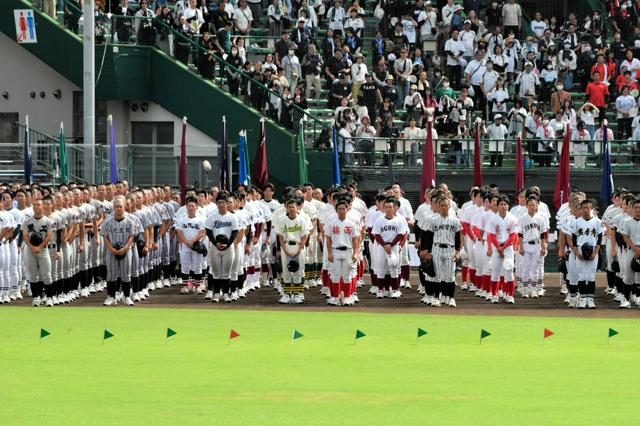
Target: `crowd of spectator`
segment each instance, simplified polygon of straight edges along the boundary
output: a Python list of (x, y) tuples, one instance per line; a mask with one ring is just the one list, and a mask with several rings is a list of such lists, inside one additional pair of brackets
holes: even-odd
[[(637, 105), (640, 64), (640, 34), (637, 3), (606, 1), (605, 15), (596, 10), (582, 17), (570, 12), (565, 18), (535, 12), (527, 23), (521, 6), (514, 0), (483, 2), (479, 0), (441, 1), (378, 0), (374, 2), (330, 0), (230, 0), (141, 1), (135, 8), (126, 0), (111, 2), (111, 10), (100, 0), (96, 2), (97, 22), (103, 22), (102, 14), (126, 15), (139, 18), (115, 21), (115, 42), (128, 43), (135, 33), (138, 44), (155, 44), (184, 63), (194, 65), (205, 79), (224, 77), (230, 94), (243, 97), (248, 103), (290, 129), (297, 130), (300, 113), (311, 105), (330, 109), (346, 164), (373, 164), (374, 137), (389, 139), (387, 163), (402, 138), (403, 161), (408, 165), (417, 164), (428, 121), (433, 123), (434, 139), (451, 141), (441, 147), (449, 162), (465, 166), (469, 161), (468, 145), (459, 142), (473, 138), (475, 117), (482, 118), (481, 134), (487, 138), (491, 165), (502, 166), (504, 152), (514, 150), (513, 137), (524, 134), (528, 156), (544, 167), (554, 164), (559, 141), (569, 125), (576, 167), (584, 167), (590, 153), (597, 156), (602, 123), (608, 111), (618, 120), (610, 139), (628, 140), (635, 157), (640, 133)], [(331, 132), (322, 132), (315, 142), (317, 149), (331, 148)], [(248, 53), (248, 49), (265, 46), (273, 47), (264, 57)], [(77, 28), (77, 16), (65, 6), (67, 25)], [(376, 28), (366, 28), (371, 16), (375, 17)], [(201, 46), (194, 55), (193, 42)]]

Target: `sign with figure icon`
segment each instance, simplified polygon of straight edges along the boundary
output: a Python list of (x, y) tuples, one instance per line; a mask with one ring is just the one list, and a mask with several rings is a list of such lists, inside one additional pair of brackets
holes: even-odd
[(37, 43), (34, 13), (32, 9), (18, 9), (14, 11), (14, 16), (16, 31), (16, 39), (19, 44), (27, 43)]

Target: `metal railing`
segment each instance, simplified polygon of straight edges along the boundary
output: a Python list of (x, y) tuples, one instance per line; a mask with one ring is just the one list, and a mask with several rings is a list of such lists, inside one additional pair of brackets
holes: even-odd
[[(292, 100), (294, 87), (291, 87), (291, 97), (285, 98), (279, 91), (268, 87), (241, 69), (237, 68), (229, 63), (216, 52), (209, 52), (199, 43), (200, 35), (195, 33), (187, 36), (157, 17), (153, 17), (153, 40), (140, 40), (136, 31), (136, 23), (146, 18), (131, 16), (124, 16), (108, 14), (100, 12), (96, 16), (95, 20), (96, 34), (96, 43), (109, 43), (128, 44), (132, 43), (149, 45), (158, 49), (174, 59), (186, 65), (192, 70), (197, 72), (200, 53), (211, 54), (215, 63), (213, 79), (206, 79), (228, 92), (229, 86), (229, 73), (237, 74), (241, 80), (239, 94), (244, 100), (246, 105), (259, 111), (293, 133), (297, 134), (301, 120), (305, 118), (305, 139), (305, 145), (313, 143), (314, 138), (321, 133), (323, 129), (328, 129), (330, 125), (297, 105)], [(62, 0), (68, 9), (79, 16), (79, 23), (73, 20), (73, 31), (82, 36), (82, 11), (75, 5), (67, 0)], [(247, 88), (250, 83), (252, 90), (258, 90), (262, 92), (263, 102), (258, 106), (251, 101)], [(180, 49), (189, 49), (185, 59), (184, 50), (180, 59), (176, 52), (179, 43)], [(70, 20), (65, 16), (64, 23), (68, 29)], [(35, 7), (37, 2), (33, 1)]]
[[(399, 167), (406, 168), (421, 168), (425, 139), (375, 137), (373, 138), (338, 138), (338, 150), (341, 154), (341, 165), (346, 168), (386, 168)], [(454, 139), (441, 138), (434, 141), (435, 166), (442, 169), (472, 169), (474, 160), (474, 138)], [(492, 167), (501, 167), (505, 169), (514, 169), (516, 164), (516, 139), (497, 140), (481, 139), (482, 164)], [(563, 145), (563, 140), (553, 140), (553, 151), (538, 151), (538, 139), (523, 140), (523, 160), (525, 169), (556, 165)], [(612, 167), (635, 169), (640, 165), (640, 141), (612, 140), (610, 144)], [(602, 143), (597, 140), (582, 144), (583, 150), (576, 150), (573, 142), (571, 148), (571, 158), (572, 170), (583, 168), (588, 169), (597, 169), (601, 167)], [(328, 144), (317, 148), (328, 150), (332, 147)]]

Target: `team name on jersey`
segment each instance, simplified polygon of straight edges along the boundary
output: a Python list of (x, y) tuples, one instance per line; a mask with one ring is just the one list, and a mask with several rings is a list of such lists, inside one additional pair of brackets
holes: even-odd
[[(344, 233), (348, 235), (351, 235), (353, 231), (353, 227), (349, 226), (345, 226), (344, 229)], [(332, 229), (332, 234), (336, 234), (334, 235), (340, 234), (340, 227), (338, 226), (333, 226)]]
[(48, 226), (44, 225), (42, 225), (37, 228), (34, 224), (28, 224), (27, 227), (27, 229), (29, 233), (38, 232), (48, 232)]
[(397, 232), (398, 230), (397, 226), (393, 225), (385, 225), (381, 227), (381, 232)]
[(523, 227), (523, 232), (526, 232), (532, 230), (540, 230), (540, 225), (537, 223), (533, 222), (528, 224)]
[(223, 228), (230, 227), (232, 226), (232, 222), (226, 221), (217, 220), (215, 221), (214, 222), (214, 228), (217, 229)]
[(290, 226), (284, 225), (283, 228), (283, 232), (288, 233), (292, 233), (301, 232), (302, 230), (302, 226), (298, 224)]
[(184, 223), (182, 226), (183, 229), (194, 229), (198, 230), (202, 228), (201, 227), (200, 224), (196, 223)]
[(456, 227), (452, 224), (441, 224), (437, 225), (434, 225), (433, 228), (433, 232), (442, 231), (456, 231)]
[(598, 234), (595, 228), (581, 228), (577, 230), (576, 235), (580, 236), (585, 235), (583, 236), (588, 236), (590, 235), (594, 237), (596, 237)]

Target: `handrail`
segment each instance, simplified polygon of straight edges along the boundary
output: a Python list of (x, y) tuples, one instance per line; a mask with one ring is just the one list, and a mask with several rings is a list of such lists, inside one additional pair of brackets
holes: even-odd
[[(256, 85), (267, 94), (274, 94), (284, 103), (289, 104), (290, 99), (286, 99), (276, 91), (274, 91), (244, 72), (242, 69), (237, 68), (230, 64), (216, 53), (211, 54), (218, 63), (231, 70), (235, 73), (239, 73), (242, 77)], [(209, 52), (201, 46), (201, 45), (177, 31), (155, 16), (152, 19), (154, 23), (168, 31), (175, 37), (185, 41), (191, 45), (191, 49), (195, 49), (200, 52)], [(312, 120), (321, 126), (328, 129), (329, 125), (323, 122), (316, 116), (294, 104), (291, 104), (292, 109), (304, 116), (308, 117), (307, 121)], [(111, 19), (116, 20), (120, 19), (127, 20), (140, 20), (144, 18), (136, 16), (129, 16), (113, 15), (107, 14)], [(67, 0), (62, 1), (78, 12), (83, 12)], [(155, 45), (150, 47), (160, 50)], [(264, 112), (258, 111), (262, 114)]]

